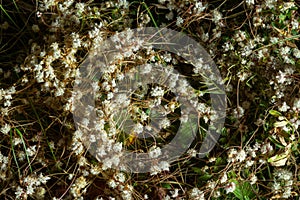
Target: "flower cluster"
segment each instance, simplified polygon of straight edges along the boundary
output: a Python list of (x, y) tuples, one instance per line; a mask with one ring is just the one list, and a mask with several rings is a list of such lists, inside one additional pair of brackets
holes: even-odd
[(44, 187), (40, 186), (44, 183), (45, 185), (50, 178), (51, 177), (45, 176), (42, 174), (36, 175), (38, 174), (32, 174), (32, 175), (25, 177), (22, 181), (22, 183), (23, 187), (18, 186), (16, 189), (15, 196), (16, 194), (16, 198), (21, 199), (27, 199), (27, 196), (32, 196), (36, 198), (44, 198), (44, 195), (46, 191)]
[[(99, 1), (51, 0), (40, 0), (33, 6), (24, 2), (16, 1), (12, 4), (0, 6), (5, 15), (0, 27), (2, 41), (9, 42), (1, 45), (0, 92), (0, 128), (1, 142), (0, 163), (0, 199), (184, 199), (235, 198), (254, 199), (297, 198), (299, 177), (293, 171), (297, 171), (300, 121), (299, 74), (299, 9), (296, 1), (284, 1), (268, 0), (264, 1), (246, 0), (238, 3), (192, 0), (159, 0), (155, 3), (120, 0)], [(188, 35), (204, 47), (217, 65), (216, 67), (192, 46), (178, 47), (178, 54), (156, 49), (155, 45), (167, 46), (159, 33), (137, 38), (134, 29), (152, 26), (167, 27)], [(192, 133), (195, 139), (187, 152), (171, 163), (166, 155), (163, 146), (168, 144), (180, 127), (190, 128), (199, 127)], [(225, 124), (217, 146), (201, 159), (196, 156), (209, 128), (214, 131), (216, 127), (207, 124), (225, 117)], [(209, 98), (222, 92), (219, 83), (225, 84), (228, 103), (227, 116), (219, 116)], [(135, 170), (150, 167), (148, 174), (133, 174), (125, 172), (133, 159), (141, 155), (142, 161), (131, 167)], [(6, 53), (22, 46), (27, 49), (12, 53), (13, 61), (6, 61)], [(196, 125), (188, 123), (194, 107), (198, 118)], [(180, 140), (187, 140), (189, 132), (183, 131)], [(25, 20), (24, 29), (13, 34)], [(183, 61), (182, 56), (198, 58)], [(171, 151), (181, 148), (180, 144), (176, 144)], [(222, 78), (215, 76), (215, 71), (220, 71)], [(184, 110), (183, 100), (189, 103)], [(20, 12), (22, 19), (15, 19)], [(15, 8), (17, 13), (10, 13)]]

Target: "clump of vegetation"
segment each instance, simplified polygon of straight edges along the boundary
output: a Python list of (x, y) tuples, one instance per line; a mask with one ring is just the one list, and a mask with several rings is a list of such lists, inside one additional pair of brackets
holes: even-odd
[[(0, 7), (1, 14), (0, 63), (0, 199), (241, 199), (285, 199), (298, 198), (300, 192), (299, 157), (300, 98), (299, 91), (300, 80), (299, 5), (298, 1), (265, 0), (224, 0), (208, 1), (186, 0), (129, 1), (123, 0), (102, 1), (92, 0), (85, 2), (70, 0), (44, 0), (31, 3), (14, 1), (3, 1)], [(162, 155), (162, 148), (174, 138), (179, 127), (185, 118), (174, 91), (159, 84), (149, 84), (147, 88), (139, 87), (127, 99), (118, 92), (118, 84), (138, 66), (142, 73), (150, 73), (152, 66), (178, 70), (181, 78), (174, 76), (172, 80), (180, 82), (175, 89), (184, 94), (188, 84), (192, 85), (193, 93), (187, 94), (198, 99), (194, 102), (199, 112), (198, 132), (195, 139), (185, 153), (172, 162), (156, 162), (151, 172), (135, 173), (116, 168), (122, 160), (122, 150), (144, 153), (148, 151), (153, 159)], [(140, 41), (133, 41), (131, 35), (134, 29), (147, 27), (167, 28), (184, 34), (201, 44), (216, 64), (225, 87), (227, 104), (226, 116), (218, 116), (211, 110), (210, 91), (204, 77), (200, 76), (204, 66), (200, 60), (197, 66), (187, 62), (181, 57), (173, 53), (152, 48), (143, 49)], [(81, 126), (76, 125), (73, 118), (77, 111), (74, 102), (82, 96), (74, 88), (84, 73), (80, 70), (80, 66), (94, 49), (106, 48), (103, 42), (109, 39), (121, 45), (116, 47), (124, 51), (108, 65), (97, 66), (104, 74), (93, 87), (97, 120), (92, 121), (87, 117), (80, 120)], [(198, 153), (206, 134), (207, 124), (217, 117), (226, 117), (216, 146), (204, 157), (199, 158)], [(124, 131), (126, 119), (131, 119), (135, 124)], [(147, 139), (138, 136), (144, 129), (149, 134)], [(166, 117), (152, 111), (157, 105)], [(92, 134), (85, 135), (86, 127), (93, 129)], [(159, 135), (151, 135), (156, 127), (160, 129)], [(93, 106), (80, 110), (86, 114)]]

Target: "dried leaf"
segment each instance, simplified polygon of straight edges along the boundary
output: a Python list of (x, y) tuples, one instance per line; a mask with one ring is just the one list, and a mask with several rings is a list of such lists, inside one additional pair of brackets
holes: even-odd
[(276, 155), (268, 159), (268, 162), (273, 166), (280, 167), (278, 166), (283, 166), (285, 165), (288, 158), (290, 154), (291, 150), (291, 144), (290, 144), (286, 146), (285, 151), (285, 152), (278, 155)]
[(283, 127), (289, 123), (286, 121), (279, 121), (281, 122), (276, 122), (274, 123), (274, 127)]

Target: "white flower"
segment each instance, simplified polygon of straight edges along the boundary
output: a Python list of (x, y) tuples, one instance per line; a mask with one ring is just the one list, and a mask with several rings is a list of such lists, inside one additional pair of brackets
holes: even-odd
[(84, 156), (80, 156), (80, 157), (77, 162), (79, 166), (85, 166), (87, 164), (87, 160)]
[(100, 174), (101, 170), (101, 168), (97, 165), (92, 165), (91, 170), (90, 168), (90, 172), (92, 175), (96, 175)]
[(294, 2), (284, 2), (284, 4), (281, 9), (281, 11), (285, 11), (291, 9), (292, 7), (296, 7), (295, 6)]
[(250, 179), (250, 184), (252, 185), (256, 183), (258, 179), (256, 175), (253, 175)]
[(273, 148), (270, 143), (268, 143), (264, 144), (261, 148), (261, 153), (264, 154), (268, 153), (273, 150)]
[(282, 188), (281, 187), (280, 183), (279, 183), (275, 181), (273, 184), (273, 188), (272, 186), (273, 190), (273, 191), (277, 192), (278, 191)]
[(220, 182), (223, 183), (224, 183), (228, 180), (227, 175), (225, 172), (221, 178)]
[(172, 193), (172, 198), (174, 198), (178, 197), (179, 188), (178, 190), (177, 187), (174, 191), (170, 191), (171, 195)]
[(127, 107), (130, 103), (129, 97), (128, 99), (127, 96), (125, 93), (117, 93), (119, 94), (115, 95), (115, 99), (113, 100), (117, 101), (115, 103), (120, 106), (125, 107)]
[(57, 89), (55, 92), (55, 96), (58, 97), (63, 95), (64, 93), (64, 89), (60, 87), (55, 88)]
[(287, 74), (285, 72), (279, 71), (279, 75), (276, 76), (277, 82), (280, 83), (284, 83), (286, 80), (286, 76)]
[(145, 64), (142, 72), (141, 73), (141, 74), (145, 74), (150, 73), (152, 69), (152, 65), (148, 63), (146, 64)]
[(244, 114), (244, 108), (240, 106), (239, 107), (234, 109), (233, 112), (234, 117), (239, 118), (241, 118)]
[(96, 136), (93, 134), (89, 136), (89, 141), (92, 143), (96, 142)]
[(115, 144), (114, 143), (113, 149), (116, 153), (117, 151), (117, 153), (122, 151), (122, 144), (123, 143), (119, 142)]
[[(212, 180), (209, 180), (207, 184), (207, 187), (213, 190), (214, 190), (217, 185), (217, 182)], [(206, 165), (206, 167), (207, 167), (207, 166)], [(226, 177), (227, 177), (227, 176), (226, 175)]]
[(152, 90), (150, 94), (155, 97), (162, 97), (164, 95), (164, 91), (161, 87), (157, 86), (153, 89)]
[(290, 47), (286, 46), (285, 47), (281, 47), (280, 50), (281, 55), (288, 55), (291, 49)]
[(112, 167), (113, 165), (116, 166), (120, 163), (120, 159), (118, 155), (115, 155), (111, 158), (105, 158), (103, 161), (102, 169), (105, 170)]
[(6, 100), (3, 105), (5, 106), (3, 107), (10, 107), (11, 105), (11, 101), (10, 100)]
[(22, 142), (21, 138), (14, 138), (13, 142), (15, 146), (22, 143)]
[(228, 152), (228, 160), (227, 158), (228, 162), (235, 162), (236, 161), (236, 157), (237, 153), (238, 153), (236, 149), (230, 149)]
[(252, 160), (247, 160), (245, 164), (246, 169), (247, 168), (251, 167), (254, 163), (254, 161)]
[(243, 149), (239, 151), (236, 157), (236, 159), (240, 161), (241, 162), (245, 160), (246, 156), (246, 153)]
[(246, 80), (250, 75), (250, 74), (244, 71), (242, 72), (238, 72), (237, 75), (242, 82)]
[(134, 126), (133, 131), (133, 132), (139, 134), (143, 132), (144, 126), (142, 124), (138, 123)]
[(8, 163), (8, 157), (5, 156), (0, 153), (0, 162), (1, 166), (0, 169), (2, 170), (6, 170)]
[(197, 14), (199, 14), (205, 10), (206, 8), (207, 7), (203, 6), (203, 3), (198, 1), (198, 2), (195, 3), (195, 5), (194, 10), (195, 10)]
[(255, 4), (254, 0), (246, 0), (246, 4), (249, 5), (254, 5)]
[(224, 189), (226, 190), (226, 194), (233, 192), (236, 188), (236, 184), (234, 182), (230, 182), (230, 183), (226, 185)]
[(166, 161), (161, 161), (159, 164), (160, 169), (163, 171), (169, 171), (170, 164)]
[(222, 15), (219, 11), (215, 9), (213, 12), (213, 17), (212, 21), (215, 23), (217, 23), (222, 19)]
[(107, 94), (107, 98), (108, 100), (113, 98), (114, 94), (111, 92), (110, 92)]
[(204, 113), (208, 111), (208, 109), (206, 105), (207, 104), (202, 103), (198, 103), (197, 105), (197, 109), (200, 113)]
[(77, 140), (75, 141), (73, 141), (72, 144), (72, 152), (73, 150), (76, 155), (81, 155), (79, 154), (83, 153), (84, 149), (83, 144)]
[(156, 165), (152, 165), (150, 169), (151, 173), (151, 175), (155, 175), (159, 173), (160, 171), (161, 173), (161, 171), (160, 167)]
[(176, 21), (176, 25), (178, 26), (182, 26), (180, 25), (185, 21), (179, 16), (178, 16)]
[(123, 190), (122, 193), (122, 198), (127, 200), (131, 200), (132, 198), (132, 192), (128, 190)]
[(159, 123), (160, 128), (163, 128), (164, 129), (170, 126), (171, 123), (169, 119), (167, 118), (163, 118), (165, 119), (162, 119)]
[(119, 173), (114, 174), (114, 178), (118, 181), (122, 183), (124, 183), (126, 179), (125, 174), (121, 172), (117, 172)]
[(166, 53), (162, 56), (165, 62), (171, 62), (172, 58), (172, 57), (170, 53)]
[(5, 125), (1, 127), (0, 131), (4, 134), (8, 134), (9, 130), (10, 132), (11, 126), (9, 124), (5, 124)]
[(278, 179), (287, 181), (291, 180), (293, 176), (292, 172), (288, 171), (284, 169), (280, 169), (276, 171), (275, 170), (274, 174), (277, 178), (278, 176)]
[(186, 153), (192, 157), (196, 157), (197, 155), (197, 151), (194, 149), (190, 149), (187, 151), (188, 152)]
[(293, 106), (293, 110), (296, 111), (296, 110), (300, 110), (300, 98), (296, 99), (295, 100)]
[(155, 147), (155, 146), (151, 148), (149, 152), (150, 159), (151, 158), (156, 158), (160, 156), (161, 154), (161, 149), (159, 147)]
[[(300, 57), (300, 50), (296, 48), (294, 48), (293, 51), (293, 55), (297, 58), (299, 59)], [(298, 26), (298, 25), (297, 24), (297, 26)]]
[(26, 152), (28, 156), (32, 156), (36, 154), (36, 145), (32, 145), (34, 146), (30, 146), (30, 147), (26, 149)]
[(112, 179), (111, 178), (108, 182), (109, 187), (113, 189), (117, 187), (118, 185), (116, 181)]
[(205, 200), (204, 196), (204, 192), (199, 190), (198, 188), (193, 188), (192, 191), (190, 191), (189, 195), (190, 199), (197, 200)]
[(15, 193), (17, 199), (23, 199), (21, 198), (25, 197), (26, 193), (25, 193), (24, 189), (19, 186), (18, 186)]
[(271, 9), (274, 8), (274, 3), (278, 2), (276, 1), (278, 0), (266, 0), (265, 5), (269, 8)]
[(279, 106), (279, 111), (285, 112), (291, 107), (287, 105), (285, 101), (280, 108)]
[(77, 8), (77, 12), (80, 14), (84, 11), (85, 5), (84, 3), (76, 3), (75, 8)]
[(42, 172), (41, 174), (40, 172), (38, 179), (42, 184), (46, 184), (48, 180), (52, 179), (51, 178), (47, 176), (43, 176)]

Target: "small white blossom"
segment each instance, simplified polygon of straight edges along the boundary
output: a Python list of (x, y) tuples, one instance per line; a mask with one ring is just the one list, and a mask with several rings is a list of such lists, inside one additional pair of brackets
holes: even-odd
[(241, 118), (244, 114), (244, 108), (240, 106), (239, 107), (234, 109), (233, 112), (234, 117), (239, 118)]
[(300, 108), (300, 98), (296, 99), (295, 100), (293, 105), (293, 109), (294, 111), (298, 110), (299, 112)]
[(157, 86), (151, 91), (151, 95), (155, 97), (162, 97), (164, 94), (164, 89), (160, 88), (162, 87)]
[(116, 181), (112, 179), (111, 179), (107, 182), (109, 186), (109, 187), (113, 189), (117, 187), (118, 185)]
[(228, 180), (227, 175), (225, 172), (221, 178), (220, 182), (223, 183), (224, 183)]
[(236, 158), (238, 160), (241, 162), (243, 162), (245, 160), (246, 156), (247, 156), (245, 151), (243, 149), (239, 151)]
[(250, 179), (250, 184), (252, 185), (256, 183), (258, 179), (256, 175), (253, 175)]
[(139, 123), (135, 124), (135, 125), (133, 129), (133, 132), (139, 134), (143, 132), (144, 126), (142, 124)]
[(1, 127), (0, 131), (4, 134), (8, 134), (11, 128), (12, 127), (8, 124), (5, 124), (5, 125)]
[(252, 160), (247, 160), (245, 164), (245, 167), (248, 168), (252, 166), (255, 162)]
[(286, 112), (289, 108), (290, 110), (290, 106), (287, 105), (285, 101), (280, 108), (279, 106), (279, 111)]
[(178, 197), (179, 188), (178, 190), (177, 187), (174, 191), (170, 191), (170, 192), (172, 196), (172, 198), (174, 198)]
[(190, 155), (192, 157), (196, 157), (197, 155), (197, 151), (194, 149), (189, 149), (187, 153), (189, 154), (187, 155)]
[(169, 119), (167, 118), (163, 118), (159, 123), (160, 128), (163, 128), (164, 129), (170, 126), (171, 123)]
[(176, 21), (176, 25), (178, 26), (182, 26), (180, 25), (183, 24), (184, 21), (183, 18), (182, 18), (179, 16), (178, 16)]
[(159, 164), (160, 169), (163, 171), (169, 171), (170, 164), (166, 161), (161, 161)]
[(152, 149), (150, 149), (149, 154), (150, 158), (156, 158), (160, 156), (161, 154), (161, 149), (158, 147), (152, 147)]
[(254, 5), (255, 4), (254, 0), (246, 0), (246, 4), (249, 5)]
[(236, 184), (234, 182), (230, 182), (230, 183), (226, 185), (224, 189), (226, 190), (226, 194), (233, 192), (236, 188)]
[(271, 152), (273, 149), (273, 148), (270, 143), (268, 143), (264, 144), (261, 148), (261, 153), (264, 154)]
[(189, 193), (189, 195), (190, 199), (201, 200), (205, 200), (204, 194), (205, 193), (197, 188), (193, 188)]
[(213, 10), (213, 17), (212, 21), (215, 23), (218, 23), (222, 18), (222, 12), (221, 14), (218, 10), (214, 9), (216, 10)]
[(228, 162), (235, 162), (237, 160), (236, 157), (238, 153), (236, 149), (230, 149), (228, 152), (228, 160), (227, 158)]

